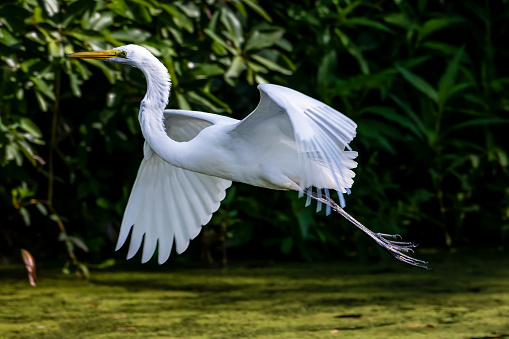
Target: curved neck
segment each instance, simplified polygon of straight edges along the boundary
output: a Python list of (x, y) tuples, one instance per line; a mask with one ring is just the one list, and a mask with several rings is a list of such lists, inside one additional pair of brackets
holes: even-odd
[(166, 161), (176, 166), (181, 167), (181, 158), (182, 152), (178, 150), (183, 145), (171, 139), (166, 133), (165, 129), (163, 112), (167, 105), (169, 97), (171, 85), (170, 77), (167, 69), (155, 56), (142, 64), (137, 66), (145, 75), (147, 82), (147, 91), (145, 96), (140, 105), (139, 120), (143, 135), (153, 150), (162, 158)]

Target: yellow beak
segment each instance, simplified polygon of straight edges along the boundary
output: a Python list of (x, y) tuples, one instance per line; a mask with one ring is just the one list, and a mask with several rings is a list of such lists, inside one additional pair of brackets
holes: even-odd
[(104, 50), (100, 51), (80, 52), (79, 52), (66, 55), (66, 57), (75, 58), (83, 58), (105, 60), (110, 58), (112, 57), (116, 57), (125, 58), (126, 53), (124, 51), (112, 50)]

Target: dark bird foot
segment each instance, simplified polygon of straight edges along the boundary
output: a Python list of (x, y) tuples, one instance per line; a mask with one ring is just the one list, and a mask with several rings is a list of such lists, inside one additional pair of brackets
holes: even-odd
[(314, 199), (331, 207), (331, 209), (340, 214), (345, 218), (370, 237), (382, 248), (396, 259), (410, 265), (423, 269), (430, 270), (426, 266), (427, 262), (425, 261), (413, 258), (401, 252), (414, 252), (413, 250), (417, 245), (411, 242), (405, 242), (389, 240), (387, 239), (401, 239), (400, 234), (392, 235), (380, 233), (374, 233), (351, 216), (332, 200), (328, 196), (322, 195), (318, 197), (317, 193), (306, 190), (303, 192)]

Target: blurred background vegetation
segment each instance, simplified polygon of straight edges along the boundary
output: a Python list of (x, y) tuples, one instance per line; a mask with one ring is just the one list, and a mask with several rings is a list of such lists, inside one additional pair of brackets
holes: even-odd
[[(462, 1), (342, 0), (306, 1), (194, 1), (114, 0), (108, 1), (4, 0), (0, 5), (0, 261), (20, 261), (19, 248), (28, 249), (37, 260), (57, 260), (85, 271), (92, 264), (106, 266), (126, 254), (112, 252), (125, 205), (142, 156), (143, 140), (137, 120), (138, 106), (145, 92), (145, 79), (139, 70), (93, 60), (83, 61), (68, 60), (63, 55), (77, 51), (106, 49), (132, 43), (147, 47), (169, 68), (173, 83), (169, 107), (206, 111), (241, 119), (257, 106), (259, 95), (255, 85), (266, 82), (288, 86), (316, 98), (341, 111), (358, 123), (358, 134), (351, 146), (359, 152), (357, 174), (352, 196), (347, 197), (347, 211), (376, 232), (404, 234), (405, 240), (418, 242), (424, 248), (507, 247), (509, 232), (508, 124), (509, 120), (509, 1), (469, 0)], [(271, 191), (234, 183), (223, 204), (203, 233), (206, 237), (226, 229), (228, 253), (237, 258), (271, 257), (275, 259), (324, 260), (350, 256), (364, 260), (381, 255), (375, 244), (339, 216), (318, 214), (294, 193)], [(216, 258), (221, 244), (210, 244), (202, 234), (179, 259), (175, 254), (169, 260), (198, 260), (205, 245)]]

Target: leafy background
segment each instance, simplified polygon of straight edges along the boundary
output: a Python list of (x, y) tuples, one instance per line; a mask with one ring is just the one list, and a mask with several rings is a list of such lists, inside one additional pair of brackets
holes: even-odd
[[(60, 260), (68, 273), (73, 266), (86, 275), (88, 267), (105, 267), (126, 254), (112, 252), (123, 211), (142, 156), (142, 138), (136, 116), (145, 90), (145, 79), (139, 70), (93, 60), (79, 61), (66, 59), (63, 55), (77, 51), (105, 49), (132, 43), (147, 47), (169, 68), (173, 84), (169, 107), (215, 112), (241, 119), (255, 107), (260, 97), (255, 85), (266, 82), (285, 85), (316, 98), (345, 113), (358, 123), (358, 135), (351, 146), (359, 152), (356, 180), (352, 195), (347, 198), (347, 211), (376, 232), (404, 234), (405, 238), (430, 248), (494, 247), (503, 249), (509, 241), (509, 184), (508, 171), (509, 73), (508, 67), (509, 1), (354, 1), (340, 0), (318, 1), (185, 1), (119, 0), (105, 1), (7, 0), (0, 3), (0, 164), (0, 257), (2, 262), (19, 261), (19, 248), (26, 248), (39, 260)], [(365, 260), (379, 256), (381, 251), (345, 220), (308, 209), (295, 193), (270, 191), (235, 183), (219, 211), (199, 237), (179, 260), (220, 257), (221, 243), (214, 241), (225, 237), (229, 254), (238, 258), (269, 257), (279, 259), (321, 260), (349, 256)]]

